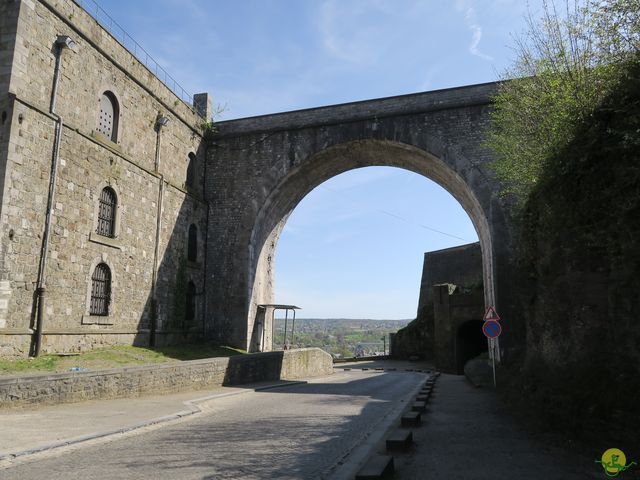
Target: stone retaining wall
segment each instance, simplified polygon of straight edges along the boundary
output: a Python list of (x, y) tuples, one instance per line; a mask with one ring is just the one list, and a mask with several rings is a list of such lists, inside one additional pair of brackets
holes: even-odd
[(215, 358), (168, 364), (141, 366), (89, 372), (74, 372), (55, 374), (0, 378), (0, 407), (5, 408), (23, 407), (38, 404), (59, 404), (94, 399), (132, 397), (148, 394), (168, 393), (274, 380), (307, 378), (328, 375), (333, 372), (332, 358), (328, 353), (316, 348), (251, 354), (224, 358)]

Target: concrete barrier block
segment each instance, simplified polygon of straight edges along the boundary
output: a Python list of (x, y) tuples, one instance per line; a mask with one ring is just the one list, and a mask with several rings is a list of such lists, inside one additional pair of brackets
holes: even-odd
[(401, 427), (415, 427), (421, 425), (421, 413), (416, 411), (411, 411), (404, 414), (401, 418)]
[(386, 449), (389, 451), (404, 451), (410, 448), (413, 442), (413, 433), (409, 430), (397, 429), (390, 433), (386, 440)]

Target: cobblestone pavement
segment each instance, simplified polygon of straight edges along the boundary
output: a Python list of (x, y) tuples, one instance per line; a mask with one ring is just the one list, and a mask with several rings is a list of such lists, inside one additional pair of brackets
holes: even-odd
[(387, 372), (352, 370), (305, 384), (213, 400), (206, 404), (204, 413), (164, 427), (61, 453), (45, 458), (38, 458), (0, 471), (0, 478), (5, 480), (54, 479), (206, 479), (300, 479), (331, 478), (337, 464), (383, 422), (386, 416), (403, 404), (426, 376), (419, 373), (401, 371)]

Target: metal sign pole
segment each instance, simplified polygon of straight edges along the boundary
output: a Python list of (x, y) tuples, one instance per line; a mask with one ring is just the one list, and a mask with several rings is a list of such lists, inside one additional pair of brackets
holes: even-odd
[(487, 309), (483, 317), (484, 323), (482, 327), (483, 332), (489, 340), (489, 354), (492, 364), (494, 389), (497, 387), (495, 366), (497, 357), (498, 362), (500, 362), (500, 353), (498, 341), (498, 338), (502, 332), (502, 328), (499, 322), (500, 318), (494, 307), (491, 304)]
[(260, 345), (259, 350), (260, 352), (264, 352), (265, 346), (265, 342), (267, 323), (267, 309), (265, 308), (258, 307), (258, 309), (264, 310), (263, 314), (262, 325), (262, 341)]
[(492, 356), (492, 360), (493, 378), (494, 388), (498, 387), (497, 386), (496, 381), (495, 361), (495, 338), (491, 338)]
[(286, 343), (287, 338), (287, 334), (288, 314), (288, 309), (285, 309), (285, 318), (284, 333), (283, 346), (283, 350), (286, 350), (287, 348), (287, 341)]

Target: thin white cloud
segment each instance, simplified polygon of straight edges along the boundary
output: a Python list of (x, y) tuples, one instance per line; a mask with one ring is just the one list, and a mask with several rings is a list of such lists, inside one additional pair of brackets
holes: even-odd
[(477, 48), (482, 38), (482, 28), (476, 21), (476, 14), (474, 8), (469, 8), (465, 14), (465, 20), (469, 28), (472, 32), (472, 40), (469, 46), (469, 52), (473, 55), (477, 56), (485, 60), (493, 60), (493, 57), (482, 52)]
[(479, 50), (479, 45), (482, 39), (482, 26), (478, 23), (475, 9), (469, 0), (458, 0), (456, 3), (456, 7), (458, 11), (464, 11), (465, 24), (472, 34), (472, 38), (468, 48), (468, 51), (473, 55), (488, 61), (492, 61), (493, 57)]

